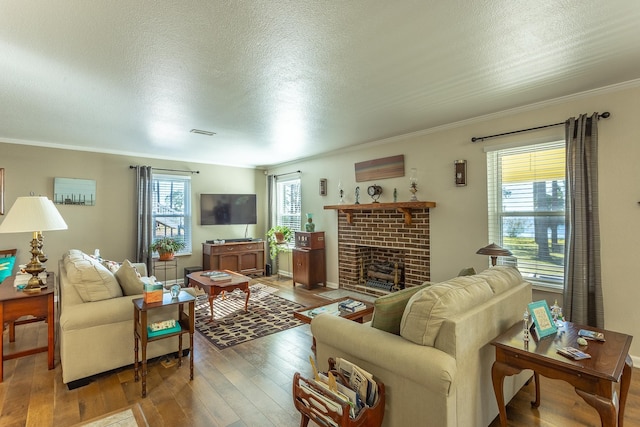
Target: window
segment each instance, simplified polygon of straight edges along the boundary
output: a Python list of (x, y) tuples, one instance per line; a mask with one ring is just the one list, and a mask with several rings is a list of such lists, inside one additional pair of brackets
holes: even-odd
[[(276, 225), (285, 226), (289, 227), (293, 232), (301, 230), (301, 185), (299, 178), (277, 181), (276, 219)], [(290, 242), (291, 247), (294, 242)]]
[[(527, 280), (537, 285), (554, 288), (562, 289), (564, 282), (565, 204), (565, 142), (558, 142), (538, 144), (521, 147), (495, 150), (487, 153), (489, 240), (512, 251), (517, 260), (518, 268)], [(508, 260), (500, 260), (505, 264)]]
[(180, 250), (175, 254), (190, 254), (192, 250), (191, 233), (191, 201), (190, 176), (164, 175), (154, 174), (152, 184), (152, 208), (153, 224), (154, 228), (152, 241), (164, 237), (173, 237), (185, 241), (185, 248)]

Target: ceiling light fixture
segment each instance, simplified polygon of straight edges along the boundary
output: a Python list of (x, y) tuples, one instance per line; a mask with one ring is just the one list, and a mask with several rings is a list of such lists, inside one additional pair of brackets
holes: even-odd
[(192, 133), (209, 136), (212, 136), (216, 134), (215, 132), (202, 130), (198, 129), (191, 129), (190, 132)]

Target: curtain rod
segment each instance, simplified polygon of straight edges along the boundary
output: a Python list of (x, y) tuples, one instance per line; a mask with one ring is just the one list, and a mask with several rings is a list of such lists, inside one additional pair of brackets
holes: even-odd
[[(173, 172), (178, 172), (195, 174), (199, 174), (200, 172), (199, 170), (195, 171), (185, 170), (167, 169), (161, 168), (156, 168), (152, 167), (152, 170), (164, 171)], [(138, 166), (129, 165), (130, 169), (134, 169), (138, 167)]]
[(295, 171), (286, 173), (275, 175), (273, 176), (277, 177), (275, 178), (283, 176), (297, 173), (301, 173), (300, 169)]
[[(559, 126), (564, 125), (567, 121), (558, 123), (551, 124), (525, 129), (513, 131), (492, 135), (481, 137), (472, 137), (471, 140), (474, 143), (480, 141), (485, 141), (483, 140), (507, 135), (536, 130), (545, 128)], [(603, 112), (602, 114), (598, 115), (598, 119), (603, 118), (605, 119), (610, 117), (610, 112)]]

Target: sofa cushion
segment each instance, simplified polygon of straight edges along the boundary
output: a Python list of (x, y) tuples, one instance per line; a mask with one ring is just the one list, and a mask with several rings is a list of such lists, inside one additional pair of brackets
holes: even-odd
[(493, 266), (493, 267), (485, 270), (477, 275), (477, 277), (481, 278), (487, 282), (495, 294), (499, 294), (511, 288), (515, 285), (524, 282), (521, 274), (517, 268), (508, 266)]
[(401, 320), (400, 335), (406, 339), (420, 345), (433, 346), (443, 320), (481, 304), (493, 297), (493, 291), (486, 281), (475, 276), (456, 277), (456, 278), (427, 287), (413, 295), (407, 304)]
[(98, 301), (122, 296), (122, 290), (113, 274), (96, 260), (81, 252), (76, 250), (70, 250), (63, 258), (68, 280), (74, 287), (84, 302)]
[(14, 256), (10, 256), (8, 257), (0, 258), (0, 283), (2, 283), (4, 279), (12, 275), (16, 257)]
[(115, 277), (120, 285), (125, 296), (134, 295), (138, 295), (143, 293), (143, 281), (141, 280), (137, 270), (129, 260), (125, 260), (120, 267), (115, 273)]
[(409, 300), (414, 294), (427, 286), (431, 285), (431, 282), (426, 282), (422, 285), (408, 288), (377, 298), (374, 303), (374, 312), (371, 326), (378, 329), (398, 335), (400, 335), (400, 324), (406, 306)]

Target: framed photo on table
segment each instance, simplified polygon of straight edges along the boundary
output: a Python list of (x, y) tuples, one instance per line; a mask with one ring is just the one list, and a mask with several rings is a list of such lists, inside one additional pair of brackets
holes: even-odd
[(541, 338), (558, 333), (557, 332), (557, 327), (551, 315), (551, 313), (547, 303), (545, 300), (529, 303), (528, 306), (529, 311), (533, 319), (537, 335)]

